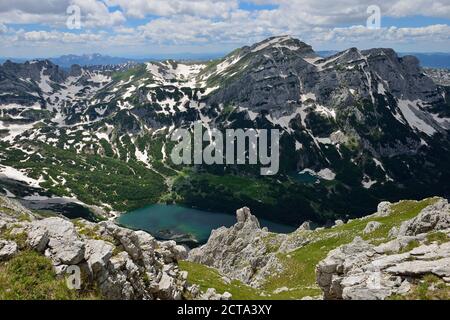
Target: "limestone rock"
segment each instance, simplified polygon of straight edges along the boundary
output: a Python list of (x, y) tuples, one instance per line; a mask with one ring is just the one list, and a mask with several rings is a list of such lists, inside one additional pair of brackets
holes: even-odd
[[(395, 238), (390, 241), (374, 246), (357, 237), (352, 243), (340, 247), (330, 252), (326, 258), (316, 266), (317, 282), (324, 294), (324, 299), (372, 300), (385, 299), (394, 294), (407, 294), (412, 288), (411, 281), (415, 281), (426, 275), (431, 274), (440, 278), (444, 281), (450, 277), (450, 242), (440, 243), (436, 242), (429, 244), (427, 240), (427, 233), (440, 230), (444, 233), (448, 233), (448, 226), (449, 208), (446, 200), (442, 200), (424, 209), (417, 217), (403, 223), (398, 233), (391, 231), (390, 236)], [(413, 242), (419, 245), (405, 252), (405, 249)], [(369, 223), (365, 231), (372, 230), (374, 224)]]
[(11, 241), (0, 240), (0, 261), (5, 261), (10, 259), (18, 252), (18, 248), (16, 243)]
[(297, 230), (298, 231), (310, 231), (311, 229), (310, 222), (308, 221), (304, 222)]
[(113, 246), (105, 241), (99, 240), (87, 240), (86, 242), (85, 259), (92, 274), (97, 275), (105, 272), (107, 268), (108, 263), (113, 253)]
[(368, 223), (363, 232), (365, 234), (369, 234), (380, 228), (382, 225), (381, 223), (374, 221), (372, 221)]
[(376, 216), (379, 217), (385, 217), (390, 215), (392, 211), (391, 206), (393, 205), (389, 202), (381, 202), (378, 206)]
[(49, 233), (46, 228), (43, 228), (39, 226), (32, 226), (28, 233), (28, 237), (27, 242), (30, 247), (35, 250), (39, 252), (44, 252), (50, 240), (49, 235)]
[(437, 203), (430, 206), (426, 208), (415, 218), (409, 221), (404, 222), (401, 226), (399, 231), (399, 235), (403, 235), (412, 236), (433, 231), (437, 231), (446, 229), (450, 229), (450, 205), (447, 200), (441, 198)]
[(267, 231), (262, 230), (256, 217), (252, 215), (248, 208), (243, 208), (236, 211), (237, 222), (234, 226), (227, 228), (223, 227), (213, 231), (206, 245), (194, 249), (189, 252), (189, 260), (195, 262), (216, 268), (229, 278), (239, 280), (250, 285), (257, 286), (270, 274), (281, 271), (281, 267), (275, 253), (269, 253), (263, 238), (268, 235)]
[(335, 227), (344, 225), (345, 224), (344, 221), (340, 220), (336, 220), (334, 225)]
[[(69, 265), (74, 265), (79, 263), (84, 259), (85, 246), (78, 235), (72, 222), (59, 218), (49, 218), (39, 221), (33, 222), (32, 228), (34, 229), (35, 234), (43, 234), (47, 233), (49, 240), (48, 245), (51, 258), (57, 263)], [(42, 245), (46, 241), (42, 241), (38, 244)], [(40, 228), (40, 231), (35, 230)], [(46, 238), (44, 236), (41, 240)]]
[(218, 294), (215, 289), (211, 288), (210, 288), (199, 298), (202, 300), (230, 300), (232, 299), (232, 295), (228, 292), (226, 292), (223, 294)]

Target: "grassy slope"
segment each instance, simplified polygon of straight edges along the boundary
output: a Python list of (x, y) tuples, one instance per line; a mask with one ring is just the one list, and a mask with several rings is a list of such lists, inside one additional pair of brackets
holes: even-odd
[[(344, 244), (351, 242), (356, 236), (360, 236), (364, 239), (376, 243), (385, 242), (390, 229), (395, 226), (399, 226), (402, 222), (413, 218), (419, 214), (421, 210), (436, 201), (433, 197), (419, 202), (413, 201), (404, 201), (394, 205), (392, 215), (382, 218), (370, 218), (354, 220), (342, 226), (306, 233), (299, 234), (299, 236), (307, 236), (311, 240), (309, 244), (288, 254), (279, 254), (279, 258), (284, 266), (284, 272), (268, 279), (261, 291), (251, 288), (237, 281), (226, 285), (216, 270), (200, 265), (189, 262), (181, 262), (181, 268), (189, 272), (189, 282), (200, 285), (202, 289), (212, 287), (221, 293), (227, 291), (233, 294), (233, 298), (242, 300), (263, 299), (301, 299), (302, 297), (319, 295), (321, 291), (316, 284), (315, 266), (325, 258), (330, 251)], [(370, 235), (363, 235), (363, 231), (369, 221), (378, 221), (384, 225)], [(287, 286), (289, 291), (273, 294), (274, 290)], [(262, 291), (264, 296), (259, 295)]]

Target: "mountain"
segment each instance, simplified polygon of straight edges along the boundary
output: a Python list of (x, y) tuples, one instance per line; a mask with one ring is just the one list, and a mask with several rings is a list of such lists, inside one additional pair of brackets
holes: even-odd
[[(203, 63), (168, 61), (138, 64), (122, 70), (74, 67), (65, 71), (48, 60), (21, 64), (8, 62), (0, 67), (0, 149), (2, 188), (18, 197), (53, 195), (72, 198), (84, 203), (101, 207), (107, 212), (127, 211), (160, 201), (180, 204), (216, 212), (230, 212), (248, 205), (257, 216), (296, 226), (307, 220), (325, 224), (341, 217), (366, 215), (382, 200), (396, 201), (406, 198), (422, 198), (433, 195), (448, 196), (450, 173), (450, 114), (449, 87), (434, 82), (419, 65), (418, 59), (412, 56), (401, 57), (391, 49), (360, 50), (353, 48), (322, 58), (308, 45), (294, 38), (283, 36), (271, 38), (256, 44), (238, 49), (221, 59)], [(282, 131), (280, 173), (273, 177), (261, 177), (256, 166), (179, 166), (171, 163), (169, 155), (174, 145), (169, 136), (175, 128), (191, 128), (196, 121), (201, 121), (205, 130), (235, 128), (275, 128)]]
[(422, 67), (435, 68), (441, 68), (450, 69), (450, 53), (403, 53), (400, 55), (413, 55), (418, 58), (421, 63)]
[[(424, 53), (414, 52), (406, 53), (402, 52), (397, 55), (402, 56), (414, 56), (420, 61), (420, 65), (425, 68), (450, 69), (450, 53)], [(335, 51), (319, 51), (318, 54), (323, 57), (328, 57), (334, 55), (339, 52)]]
[(83, 55), (65, 55), (58, 57), (49, 59), (51, 62), (63, 68), (69, 68), (73, 65), (88, 66), (113, 65), (125, 64), (131, 62), (137, 62), (137, 60), (126, 58), (116, 57), (112, 57), (107, 55), (95, 54), (85, 54)]

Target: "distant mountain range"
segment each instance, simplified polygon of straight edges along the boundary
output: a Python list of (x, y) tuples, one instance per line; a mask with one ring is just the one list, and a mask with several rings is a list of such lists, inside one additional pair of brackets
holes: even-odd
[(222, 58), (223, 54), (190, 54), (186, 53), (163, 55), (151, 55), (145, 58), (135, 58), (115, 57), (96, 53), (94, 54), (75, 55), (71, 54), (52, 58), (22, 58), (0, 57), (0, 62), (1, 64), (8, 60), (17, 63), (23, 63), (32, 60), (39, 60), (41, 61), (48, 60), (57, 65), (65, 69), (70, 69), (71, 65), (90, 66), (96, 66), (119, 65), (129, 63), (141, 63), (149, 61), (162, 61), (168, 59), (181, 61), (185, 60), (194, 61), (201, 61)]
[[(129, 62), (140, 63), (148, 61), (160, 61), (168, 59), (177, 60), (203, 61), (221, 58), (225, 55), (220, 53), (204, 54), (195, 54), (185, 53), (162, 55), (150, 55), (146, 58), (134, 58), (116, 57), (94, 53), (96, 54), (70, 55), (65, 55), (53, 58), (39, 58), (35, 60), (48, 60), (57, 65), (65, 69), (69, 69), (72, 65), (76, 64), (82, 66), (92, 66), (115, 65), (124, 64)], [(423, 67), (434, 68), (445, 68), (450, 69), (450, 53), (417, 53), (411, 52), (409, 53), (398, 53), (400, 56), (413, 55), (417, 57)], [(3, 63), (8, 60), (18, 63), (22, 63), (32, 59), (18, 58), (7, 58), (0, 57), (0, 63)], [(338, 53), (338, 51), (329, 50), (327, 51), (318, 51), (317, 54), (323, 57), (329, 57)]]

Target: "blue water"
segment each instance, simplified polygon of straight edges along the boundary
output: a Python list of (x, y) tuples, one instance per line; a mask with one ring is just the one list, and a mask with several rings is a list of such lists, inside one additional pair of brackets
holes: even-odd
[[(142, 230), (146, 231), (160, 239), (170, 239), (178, 237), (182, 235), (189, 235), (191, 239), (199, 244), (206, 243), (212, 230), (222, 226), (229, 227), (236, 223), (236, 219), (235, 215), (216, 213), (182, 207), (177, 205), (154, 204), (122, 215), (117, 219), (117, 223), (123, 226), (136, 230)], [(271, 231), (279, 233), (287, 233), (295, 231), (295, 227), (278, 224), (263, 219), (259, 219), (262, 227), (266, 227)], [(185, 242), (187, 237), (182, 237)]]

